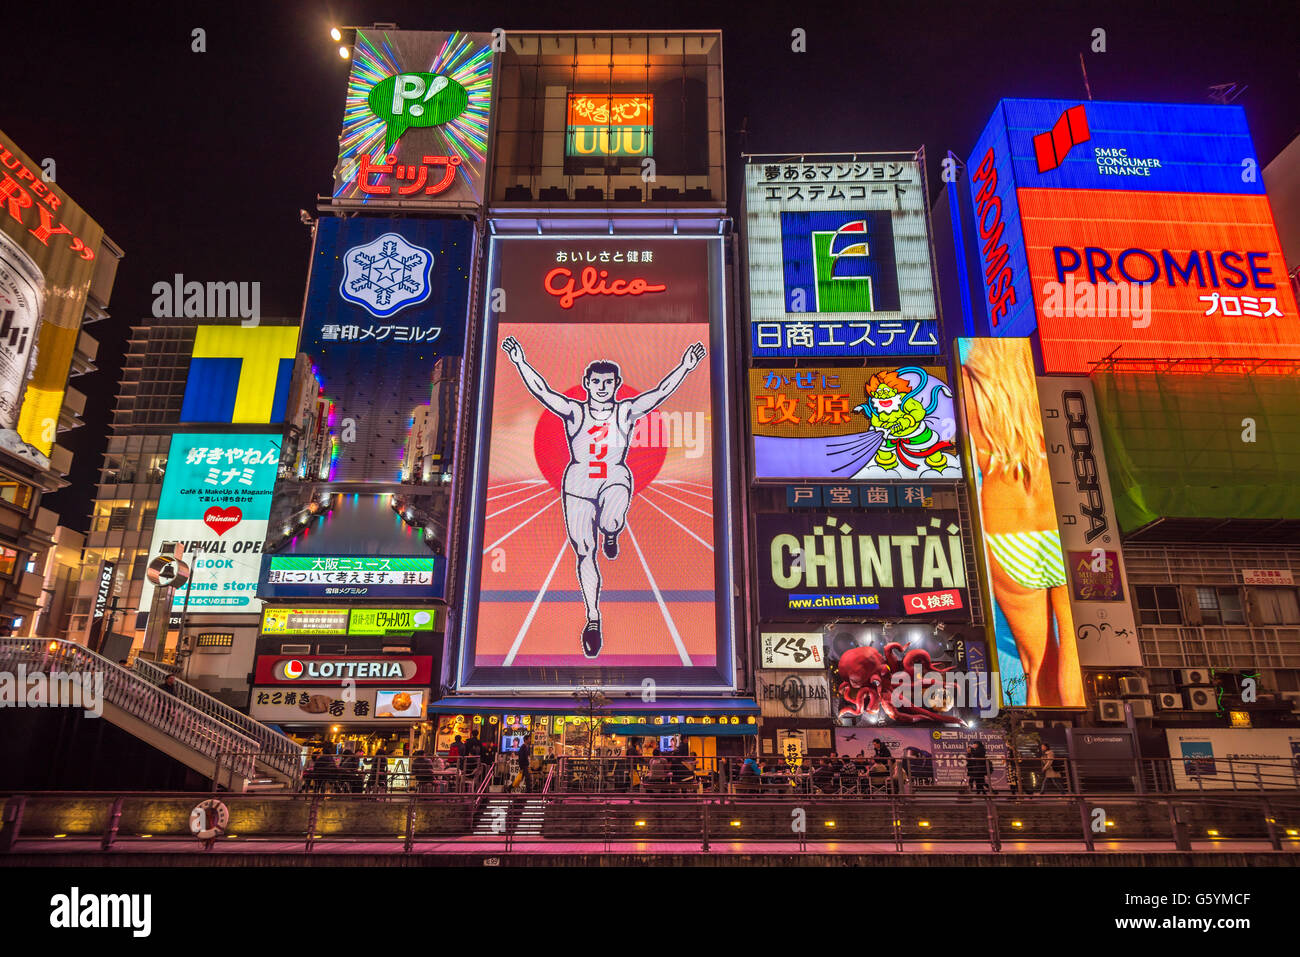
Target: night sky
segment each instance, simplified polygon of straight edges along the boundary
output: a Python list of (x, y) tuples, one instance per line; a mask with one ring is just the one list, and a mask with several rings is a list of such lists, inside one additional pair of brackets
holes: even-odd
[[(262, 315), (299, 315), (305, 284), (310, 235), (297, 216), (330, 189), (348, 67), (327, 35), (331, 23), (395, 22), (405, 29), (722, 29), (732, 215), (738, 214), (739, 153), (927, 149), (932, 195), (946, 150), (965, 158), (1000, 96), (1084, 98), (1078, 54), (1083, 51), (1094, 99), (1207, 102), (1210, 85), (1233, 82), (1249, 86), (1240, 98), (1264, 164), (1300, 131), (1300, 21), (1294, 1), (1270, 3), (888, 3), (499, 3), (385, 2), (350, 3), (93, 4), (47, 3), (9, 14), (0, 66), (0, 126), (35, 160), (56, 159), (58, 182), (125, 250), (107, 320), (88, 329), (101, 343), (99, 373), (73, 381), (89, 398), (85, 427), (59, 439), (76, 453), (72, 487), (44, 501), (74, 529), (86, 528), (129, 325), (151, 315), (152, 283), (180, 274), (197, 281), (260, 281)], [(1090, 53), (1092, 29), (1106, 29), (1107, 53)], [(206, 29), (207, 53), (191, 53), (191, 30)], [(807, 30), (807, 53), (791, 52), (791, 30)]]

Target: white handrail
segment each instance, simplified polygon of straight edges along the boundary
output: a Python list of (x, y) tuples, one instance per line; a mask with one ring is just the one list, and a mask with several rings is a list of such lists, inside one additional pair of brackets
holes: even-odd
[[(295, 790), (301, 781), (304, 749), (294, 740), (189, 684), (178, 678), (175, 687), (176, 694), (186, 703), (232, 727), (259, 744), (258, 762), (286, 776)], [(146, 679), (160, 685), (171, 672), (151, 661), (137, 657), (132, 668)]]

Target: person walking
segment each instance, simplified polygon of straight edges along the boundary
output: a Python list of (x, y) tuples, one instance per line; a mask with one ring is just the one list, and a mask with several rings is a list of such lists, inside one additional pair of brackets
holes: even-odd
[(1041, 764), (1041, 779), (1040, 794), (1045, 794), (1050, 786), (1055, 791), (1059, 793), (1066, 793), (1064, 778), (1057, 765), (1057, 761), (1054, 751), (1050, 745), (1044, 742), (1039, 744), (1039, 757)]
[(987, 780), (989, 772), (989, 762), (984, 744), (978, 741), (971, 745), (966, 754), (966, 762), (967, 778), (974, 793), (988, 794)]
[(338, 786), (338, 766), (334, 755), (323, 751), (318, 751), (312, 770), (311, 779), (315, 790), (321, 793), (334, 789)]
[(472, 790), (477, 781), (482, 761), (483, 746), (479, 736), (478, 727), (471, 730), (470, 738), (466, 741), (462, 750), (464, 757), (464, 769), (467, 785)]
[(522, 739), (517, 753), (518, 769), (518, 774), (516, 778), (523, 792), (528, 793), (531, 789), (531, 775), (530, 771), (531, 753), (531, 735), (525, 735)]
[(872, 740), (873, 751), (869, 773), (869, 777), (873, 788), (883, 785), (887, 791), (892, 790), (893, 784), (892, 776), (894, 761), (891, 750), (879, 737)]
[(376, 794), (383, 794), (387, 792), (388, 784), (388, 755), (386, 750), (381, 746), (372, 758), (372, 765), (368, 781), (367, 790)]
[(361, 789), (361, 781), (360, 762), (358, 756), (350, 748), (344, 750), (338, 769), (341, 790), (347, 793), (355, 793)]
[(421, 792), (432, 791), (434, 780), (433, 774), (434, 770), (433, 762), (422, 748), (416, 752), (411, 761), (411, 772), (417, 786), (417, 790)]

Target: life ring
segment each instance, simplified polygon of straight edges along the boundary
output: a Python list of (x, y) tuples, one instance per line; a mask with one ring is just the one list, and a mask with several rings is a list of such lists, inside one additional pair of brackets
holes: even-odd
[(190, 828), (197, 838), (204, 841), (211, 841), (225, 831), (229, 821), (229, 810), (223, 802), (215, 799), (209, 799), (197, 805), (192, 811), (190, 817)]

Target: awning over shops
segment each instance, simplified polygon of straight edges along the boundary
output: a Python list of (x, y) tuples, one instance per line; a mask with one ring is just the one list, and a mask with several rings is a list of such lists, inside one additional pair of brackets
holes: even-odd
[[(660, 698), (653, 702), (644, 702), (637, 697), (628, 699), (612, 698), (601, 714), (609, 717), (642, 715), (652, 717), (710, 714), (746, 716), (759, 714), (759, 707), (755, 699), (732, 697), (698, 698)], [(485, 714), (494, 713), (568, 716), (583, 713), (586, 705), (571, 697), (491, 697), (449, 696), (432, 703), (428, 709), (430, 714)], [(667, 725), (650, 725), (659, 729)]]
[(733, 736), (756, 735), (758, 731), (758, 724), (722, 724), (716, 723), (702, 724), (698, 723), (646, 724), (642, 723), (632, 724), (605, 723), (604, 734), (619, 736), (653, 737), (674, 735), (710, 737), (715, 736)]

